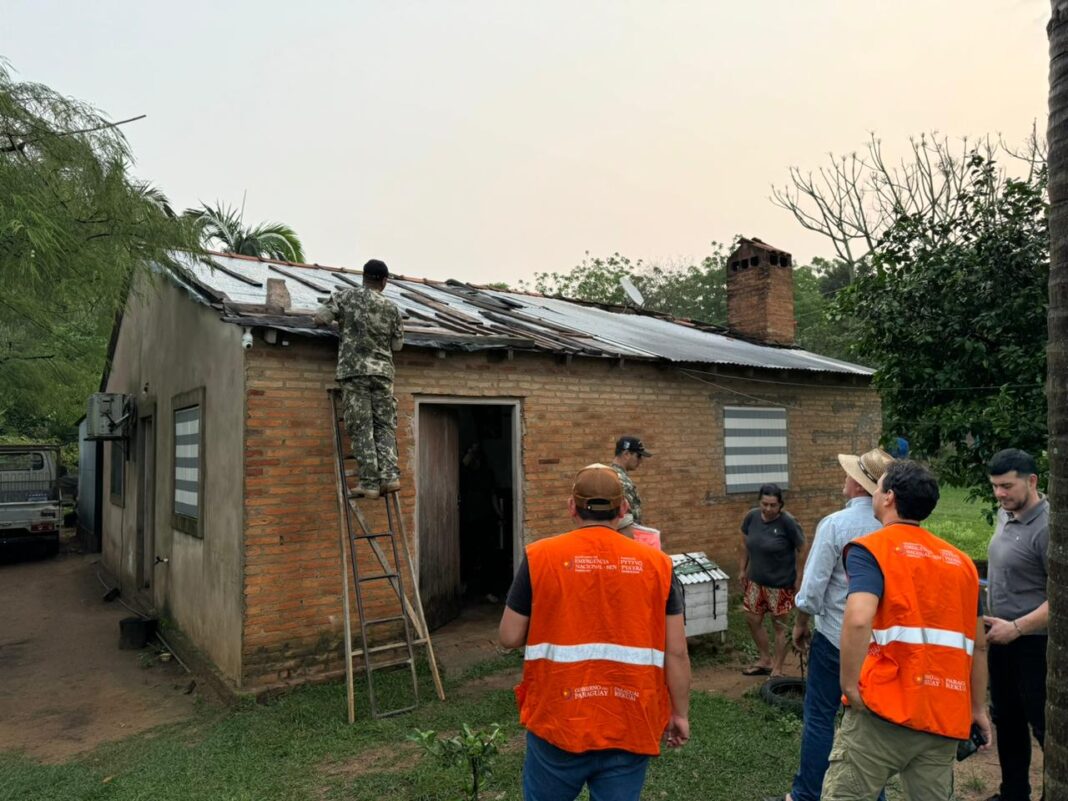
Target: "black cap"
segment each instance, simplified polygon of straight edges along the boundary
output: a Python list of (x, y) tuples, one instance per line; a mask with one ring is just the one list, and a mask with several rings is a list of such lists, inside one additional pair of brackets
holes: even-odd
[(376, 259), (371, 259), (363, 266), (363, 275), (368, 278), (377, 279), (385, 279), (389, 278), (389, 271), (387, 266), (383, 261)]
[(645, 458), (653, 456), (651, 452), (645, 450), (642, 441), (638, 437), (627, 435), (620, 437), (617, 441), (615, 451), (617, 455), (627, 451), (635, 453)]

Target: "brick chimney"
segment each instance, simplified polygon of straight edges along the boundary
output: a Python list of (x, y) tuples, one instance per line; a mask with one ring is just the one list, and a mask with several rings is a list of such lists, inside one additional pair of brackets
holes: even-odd
[(729, 328), (741, 336), (779, 345), (793, 345), (795, 340), (795, 326), (792, 263), (791, 254), (773, 247), (756, 238), (742, 238), (737, 248), (728, 258), (726, 279)]
[(284, 279), (268, 278), (266, 282), (266, 306), (268, 313), (277, 314), (283, 314), (287, 312), (291, 305), (291, 297)]

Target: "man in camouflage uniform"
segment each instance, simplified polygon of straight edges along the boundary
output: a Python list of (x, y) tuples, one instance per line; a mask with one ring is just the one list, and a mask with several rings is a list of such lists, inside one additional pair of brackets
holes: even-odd
[(618, 527), (619, 531), (629, 536), (633, 536), (632, 526), (636, 523), (641, 524), (641, 502), (638, 490), (628, 474), (639, 467), (643, 458), (652, 457), (651, 453), (645, 450), (641, 440), (636, 436), (624, 435), (617, 440), (614, 459), (611, 466), (618, 475), (623, 486), (624, 496), (628, 502), (629, 510), (623, 517)]
[(318, 311), (314, 319), (321, 324), (338, 323), (340, 342), (336, 377), (342, 391), (343, 414), (358, 466), (359, 485), (357, 492), (368, 498), (377, 498), (380, 494), (397, 491), (400, 485), (396, 448), (397, 404), (393, 392), (394, 369), (392, 352), (400, 350), (404, 342), (400, 311), (383, 294), (389, 275), (385, 262), (373, 258), (363, 266), (363, 286), (336, 291)]

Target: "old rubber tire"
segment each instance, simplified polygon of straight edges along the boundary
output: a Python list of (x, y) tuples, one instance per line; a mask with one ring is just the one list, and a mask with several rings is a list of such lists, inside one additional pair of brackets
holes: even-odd
[(803, 701), (805, 689), (805, 683), (801, 678), (785, 677), (775, 677), (769, 679), (760, 689), (760, 697), (770, 705), (781, 710), (789, 712), (801, 717), (803, 712)]

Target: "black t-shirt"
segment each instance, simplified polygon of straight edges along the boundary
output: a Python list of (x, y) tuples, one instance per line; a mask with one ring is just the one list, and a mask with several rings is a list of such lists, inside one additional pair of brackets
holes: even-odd
[(805, 538), (799, 523), (787, 512), (783, 511), (769, 523), (764, 521), (759, 508), (754, 508), (746, 515), (741, 526), (749, 558), (748, 577), (751, 582), (771, 588), (792, 588), (796, 581), (796, 553), (805, 544)]
[[(532, 586), (528, 562), (525, 554), (523, 560), (516, 574), (506, 599), (506, 605), (515, 612), (527, 617), (531, 616), (532, 602)], [(666, 615), (672, 615), (681, 614), (684, 609), (682, 590), (677, 578), (673, 575), (666, 607)]]

